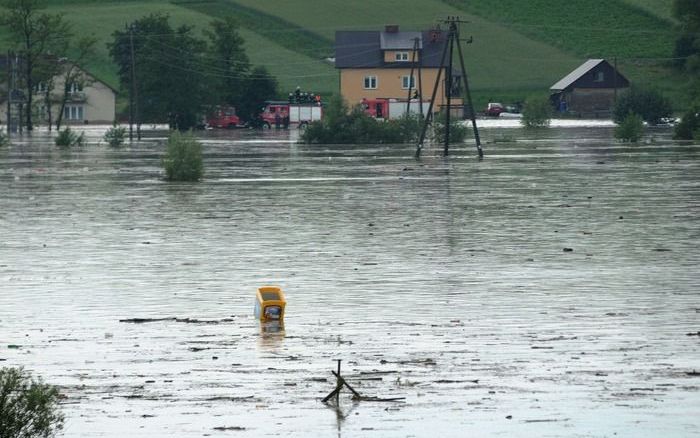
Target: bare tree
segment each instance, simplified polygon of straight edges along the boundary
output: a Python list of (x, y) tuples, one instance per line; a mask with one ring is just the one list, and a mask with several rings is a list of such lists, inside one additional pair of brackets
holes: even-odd
[(48, 55), (59, 56), (64, 54), (71, 35), (71, 26), (63, 20), (63, 14), (49, 14), (40, 12), (42, 6), (38, 0), (3, 0), (1, 4), (6, 10), (0, 17), (0, 24), (8, 29), (10, 37), (18, 51), (21, 58), (22, 74), (20, 78), (23, 82), (26, 90), (27, 105), (26, 118), (26, 126), (28, 130), (33, 130), (32, 115), (32, 103), (36, 84), (40, 82), (37, 77), (35, 69), (39, 66)]

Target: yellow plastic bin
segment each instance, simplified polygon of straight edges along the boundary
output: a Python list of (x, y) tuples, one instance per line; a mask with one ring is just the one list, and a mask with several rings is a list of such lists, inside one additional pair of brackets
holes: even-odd
[(286, 304), (286, 300), (281, 288), (274, 286), (264, 286), (257, 289), (254, 313), (256, 318), (263, 322), (268, 321), (282, 321), (284, 317), (284, 312)]

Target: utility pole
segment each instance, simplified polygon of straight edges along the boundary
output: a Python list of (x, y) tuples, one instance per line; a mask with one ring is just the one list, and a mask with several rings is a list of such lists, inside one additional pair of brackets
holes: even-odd
[[(460, 60), (461, 69), (470, 110), (471, 119), (473, 127), (479, 158), (483, 158), (483, 151), (481, 146), (473, 108), (466, 70), (460, 44), (458, 23), (464, 23), (457, 17), (448, 17), (445, 21), (449, 28), (438, 71), (427, 115), (424, 122), (416, 152), (414, 157), (419, 158), (427, 132), (427, 129), (433, 118), (433, 109), (435, 100), (440, 83), (441, 75), (442, 70), (447, 67), (446, 75), (445, 94), (447, 101), (447, 106), (445, 130), (444, 155), (447, 155), (449, 151), (450, 127), (450, 122), (451, 116), (450, 112), (453, 80), (452, 81), (453, 56), (454, 46), (456, 41)], [(448, 66), (445, 65), (445, 60), (449, 50), (449, 55)]]
[(11, 133), (11, 102), (12, 90), (14, 85), (12, 82), (12, 53), (8, 49), (7, 56), (7, 111), (6, 115), (7, 123), (6, 125), (7, 129), (7, 135), (9, 140)]
[[(416, 37), (418, 38), (414, 38), (413, 52), (412, 53), (411, 68), (409, 78), (407, 102), (406, 113), (407, 116), (410, 115), (410, 109), (414, 82), (413, 80), (414, 70), (416, 62), (416, 55), (419, 48), (419, 44), (420, 38)], [(422, 103), (420, 100), (419, 105), (422, 109)]]
[(130, 105), (130, 142), (133, 138), (133, 130), (132, 123), (136, 123), (137, 136), (137, 140), (141, 140), (140, 122), (138, 108), (138, 95), (137, 91), (138, 89), (136, 81), (136, 72), (135, 53), (133, 35), (133, 25), (129, 25), (130, 47), (131, 69), (131, 82)]
[[(461, 46), (459, 43), (459, 33), (457, 33), (457, 46), (464, 83), (469, 110), (471, 120), (479, 159), (483, 159), (483, 152), (480, 141), (480, 138), (476, 122), (476, 113), (473, 104), (464, 61)], [(467, 43), (471, 43), (472, 39), (470, 39)]]
[(447, 102), (447, 106), (445, 118), (444, 154), (446, 157), (449, 152), (451, 113), (451, 103), (453, 76), (452, 72), (453, 68), (453, 52), (455, 36), (452, 27), (454, 23), (451, 23), (450, 31), (452, 36), (449, 40), (449, 54), (448, 69), (446, 73), (446, 78), (445, 91)]

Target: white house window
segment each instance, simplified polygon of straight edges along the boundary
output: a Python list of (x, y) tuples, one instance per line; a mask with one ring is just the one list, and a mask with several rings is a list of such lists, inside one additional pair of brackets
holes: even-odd
[(414, 88), (415, 90), (415, 77), (413, 76), (405, 75), (401, 77), (402, 83), (402, 89)]
[(598, 71), (597, 73), (596, 71), (594, 78), (594, 82), (603, 82), (604, 80), (604, 72), (602, 71)]
[(36, 86), (36, 92), (39, 93), (44, 93), (47, 91), (47, 87), (46, 86), (43, 82), (39, 82)]
[(375, 76), (365, 76), (364, 79), (364, 88), (367, 89), (376, 89), (377, 87), (377, 77)]
[(66, 91), (69, 93), (75, 93), (82, 92), (83, 90), (82, 84), (74, 82), (69, 84), (66, 87)]
[(395, 60), (398, 61), (408, 61), (409, 59), (409, 57), (408, 52), (396, 52), (395, 55)]
[(83, 106), (69, 105), (64, 108), (64, 119), (69, 120), (75, 120), (79, 121), (84, 119)]

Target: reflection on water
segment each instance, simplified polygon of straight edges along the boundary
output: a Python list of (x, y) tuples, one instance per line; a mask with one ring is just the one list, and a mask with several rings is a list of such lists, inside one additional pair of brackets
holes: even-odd
[[(341, 424), (344, 436), (462, 436), (465, 429), (506, 436), (692, 436), (700, 433), (692, 407), (700, 404), (696, 370), (699, 357), (698, 337), (700, 146), (671, 143), (668, 131), (651, 132), (654, 142), (633, 146), (612, 143), (610, 127), (553, 129), (535, 133), (484, 126), (485, 160), (478, 162), (473, 145), (451, 148), (449, 160), (442, 157), (439, 148), (426, 149), (420, 163), (413, 160), (414, 146), (311, 146), (294, 144), (296, 132), (204, 132), (206, 176), (199, 184), (164, 183), (160, 166), (164, 135), (152, 131), (144, 141), (118, 150), (96, 146), (101, 130), (89, 130), (90, 147), (62, 152), (41, 132), (0, 151), (0, 365), (24, 365), (63, 387), (67, 397), (68, 437), (201, 436), (229, 429), (242, 436), (337, 436), (339, 418), (318, 401), (333, 388), (334, 359), (343, 359), (347, 381), (363, 393), (384, 397), (407, 397), (403, 405), (359, 402)], [(257, 287), (279, 283), (289, 303), (284, 326), (262, 326), (251, 314), (250, 301)], [(119, 322), (138, 317), (149, 322)]]

